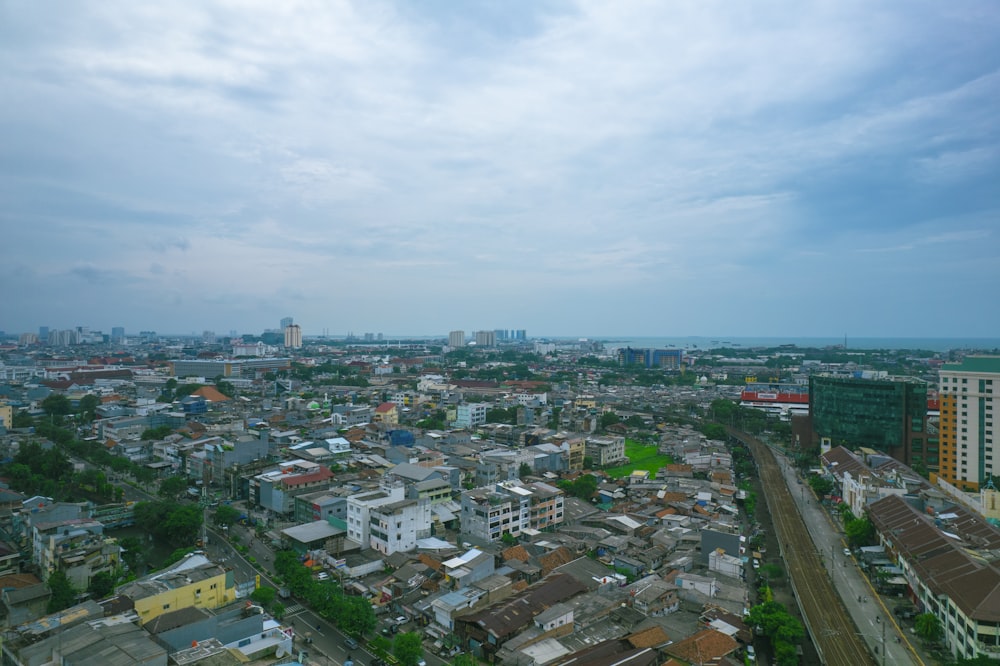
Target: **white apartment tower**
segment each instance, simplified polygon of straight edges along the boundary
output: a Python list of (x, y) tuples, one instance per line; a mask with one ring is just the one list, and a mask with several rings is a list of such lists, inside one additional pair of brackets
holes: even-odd
[(454, 348), (459, 348), (465, 346), (465, 334), (463, 330), (450, 331), (448, 338), (448, 346)]
[(992, 475), (1000, 475), (1000, 438), (996, 430), (997, 419), (1000, 414), (1000, 356), (967, 356), (959, 363), (944, 364), (939, 371), (939, 399), (940, 409), (938, 474), (948, 482), (964, 490), (975, 491)]
[(301, 348), (302, 344), (302, 336), (300, 326), (296, 324), (290, 324), (284, 328), (284, 346), (287, 348), (292, 348), (294, 349)]

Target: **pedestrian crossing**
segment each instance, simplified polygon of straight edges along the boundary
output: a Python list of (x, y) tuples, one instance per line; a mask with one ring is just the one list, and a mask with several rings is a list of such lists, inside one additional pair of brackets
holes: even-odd
[(300, 613), (306, 610), (303, 606), (297, 603), (293, 603), (286, 606), (284, 616), (287, 617)]

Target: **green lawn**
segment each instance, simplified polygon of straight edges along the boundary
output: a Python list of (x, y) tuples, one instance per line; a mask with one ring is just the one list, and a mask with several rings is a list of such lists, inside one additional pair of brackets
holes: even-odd
[(625, 447), (626, 456), (632, 461), (627, 465), (619, 466), (604, 470), (608, 475), (614, 478), (620, 478), (630, 475), (633, 470), (648, 470), (651, 474), (651, 478), (655, 478), (656, 472), (662, 467), (673, 462), (671, 456), (658, 454), (658, 446), (647, 446), (632, 440), (626, 440)]

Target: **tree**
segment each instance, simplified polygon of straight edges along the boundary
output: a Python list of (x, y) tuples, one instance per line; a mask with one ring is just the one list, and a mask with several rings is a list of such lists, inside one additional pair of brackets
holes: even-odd
[(867, 517), (863, 518), (850, 520), (845, 524), (845, 534), (851, 547), (857, 547), (871, 545), (875, 537), (875, 529), (873, 524)]
[(585, 500), (589, 501), (597, 489), (597, 480), (592, 474), (583, 474), (575, 480), (571, 482), (561, 482), (560, 486), (564, 491), (573, 496)]
[(645, 427), (645, 423), (642, 417), (638, 415), (633, 414), (625, 421), (626, 425), (632, 428), (641, 428)]
[(63, 570), (56, 570), (49, 577), (46, 583), (52, 593), (45, 612), (52, 614), (75, 605), (77, 592)]
[(265, 608), (269, 607), (275, 600), (277, 595), (277, 591), (275, 588), (268, 586), (262, 586), (254, 590), (254, 591), (249, 597)]
[(375, 627), (377, 622), (372, 606), (367, 599), (357, 596), (341, 596), (332, 598), (337, 602), (334, 616), (343, 631), (351, 635), (360, 636), (372, 631)]
[(463, 653), (455, 656), (449, 666), (479, 666), (478, 660), (472, 655)]
[(64, 416), (70, 414), (72, 410), (71, 403), (67, 396), (58, 394), (51, 394), (42, 401), (41, 406), (44, 412), (50, 416)]
[(236, 509), (229, 505), (223, 504), (218, 507), (214, 513), (213, 521), (216, 525), (231, 526), (239, 520), (240, 512)]
[(392, 644), (389, 639), (384, 636), (378, 635), (368, 642), (368, 648), (376, 658), (384, 661), (392, 649)]
[(175, 545), (193, 544), (197, 538), (203, 522), (203, 512), (198, 506), (187, 505), (179, 507), (172, 511), (163, 526), (161, 534), (171, 543)]
[(808, 479), (809, 485), (818, 497), (822, 497), (831, 493), (834, 488), (834, 482), (829, 478), (816, 475), (811, 475)]
[(615, 424), (620, 423), (621, 419), (615, 412), (609, 411), (602, 414), (599, 420), (599, 424), (602, 429), (604, 429), (611, 425)]
[(102, 599), (110, 595), (114, 591), (116, 579), (111, 573), (102, 571), (93, 576), (88, 587), (88, 592), (94, 600), (98, 600)]
[(532, 467), (526, 463), (521, 463), (519, 467), (519, 472), (518, 476), (522, 479), (529, 476), (533, 473)]
[(12, 421), (12, 428), (28, 428), (34, 426), (34, 421), (30, 414), (25, 410), (18, 410), (14, 415)]
[(716, 423), (705, 423), (700, 428), (700, 432), (707, 438), (711, 440), (725, 440), (727, 436), (727, 431), (723, 425)]
[(82, 397), (79, 402), (77, 412), (84, 421), (89, 422), (93, 421), (96, 416), (96, 409), (101, 403), (100, 398), (93, 394), (89, 394)]
[(176, 499), (188, 489), (188, 480), (179, 476), (165, 478), (161, 483), (158, 492), (158, 496), (168, 499)]
[(416, 666), (423, 657), (422, 634), (414, 632), (405, 632), (397, 635), (394, 640), (393, 649), (393, 653), (402, 666)]
[(933, 642), (939, 639), (942, 633), (942, 629), (940, 621), (937, 616), (932, 613), (923, 613), (916, 616), (914, 623), (914, 628), (918, 636), (929, 642)]

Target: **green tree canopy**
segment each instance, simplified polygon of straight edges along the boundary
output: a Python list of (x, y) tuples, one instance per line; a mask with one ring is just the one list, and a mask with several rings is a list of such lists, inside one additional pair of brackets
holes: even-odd
[(49, 577), (46, 583), (52, 593), (46, 609), (46, 613), (55, 613), (70, 607), (76, 603), (76, 596), (77, 592), (63, 570), (56, 570)]
[(240, 512), (236, 509), (229, 505), (222, 504), (214, 511), (213, 522), (217, 525), (231, 526), (239, 520)]
[(848, 521), (845, 525), (845, 534), (849, 543), (852, 548), (864, 546), (872, 545), (875, 539), (875, 527), (866, 516), (865, 518), (856, 518)]
[(44, 412), (50, 416), (64, 416), (70, 414), (72, 410), (71, 402), (67, 396), (59, 394), (51, 394), (42, 401), (41, 406)]
[(98, 600), (103, 599), (108, 596), (114, 591), (116, 580), (114, 576), (110, 573), (105, 571), (101, 571), (94, 575), (91, 579), (88, 591), (92, 598)]
[(564, 491), (573, 496), (588, 501), (592, 498), (596, 491), (598, 485), (597, 480), (592, 474), (583, 474), (572, 482), (564, 481), (559, 484)]
[(942, 634), (942, 630), (941, 623), (937, 616), (932, 613), (923, 613), (916, 616), (914, 620), (914, 628), (918, 636), (927, 641), (933, 642), (939, 639)]
[(92, 394), (88, 394), (81, 398), (78, 407), (77, 412), (84, 421), (88, 422), (93, 421), (96, 416), (96, 409), (101, 403), (100, 398)]
[(397, 635), (394, 640), (393, 647), (394, 656), (399, 660), (401, 666), (416, 666), (423, 657), (422, 634), (414, 632), (404, 632)]
[(185, 493), (188, 487), (188, 480), (180, 476), (173, 476), (167, 478), (162, 481), (158, 490), (159, 496), (168, 499), (177, 499), (181, 494)]

